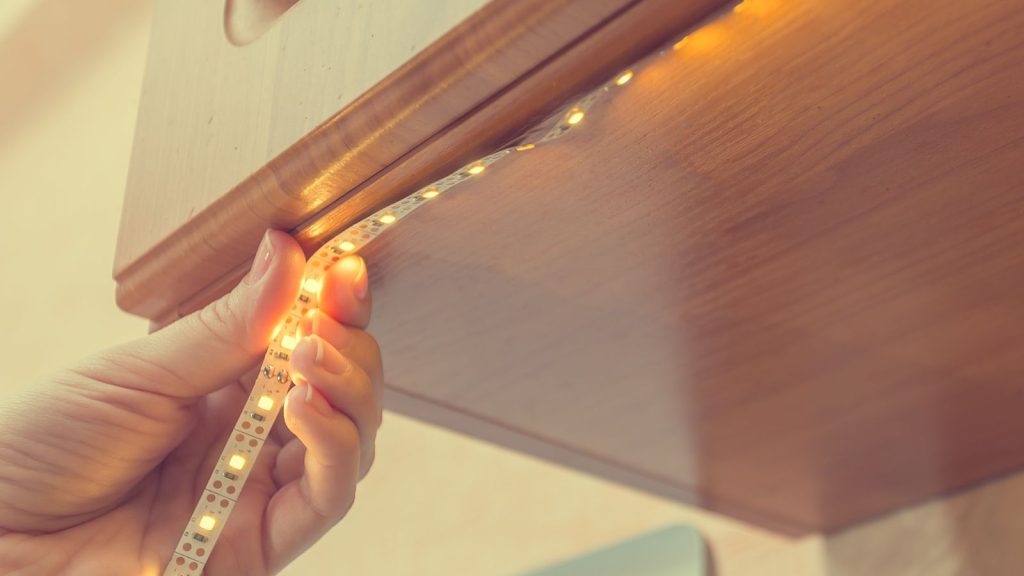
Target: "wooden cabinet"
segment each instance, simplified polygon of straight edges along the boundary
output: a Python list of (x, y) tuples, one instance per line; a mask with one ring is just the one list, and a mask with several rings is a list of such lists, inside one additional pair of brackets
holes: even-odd
[[(578, 127), (557, 141), (509, 157), (406, 219), (365, 249), (378, 304), (373, 328), (385, 350), (390, 408), (633, 485), (791, 533), (838, 528), (1017, 469), (1024, 463), (1018, 439), (1024, 432), (1024, 298), (1024, 170), (1024, 2), (747, 1), (735, 7), (710, 0), (526, 1), (459, 4), (414, 19), (405, 3), (374, 5), (361, 21), (328, 0), (302, 0), (256, 41), (236, 47), (223, 36), (222, 12), (197, 1), (164, 3), (158, 11), (115, 269), (122, 307), (163, 323), (219, 295), (243, 273), (265, 226), (288, 228), (311, 250), (359, 218), (492, 151), (629, 66), (632, 82), (601, 96)], [(410, 18), (391, 28), (375, 11)]]

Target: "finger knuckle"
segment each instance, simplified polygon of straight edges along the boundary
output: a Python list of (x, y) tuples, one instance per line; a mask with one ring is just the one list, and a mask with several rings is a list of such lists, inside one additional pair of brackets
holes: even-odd
[(349, 387), (350, 393), (354, 402), (361, 406), (369, 405), (373, 403), (375, 397), (372, 383), (368, 375), (363, 370), (353, 370), (349, 380), (350, 385)]
[(239, 336), (233, 332), (231, 328), (238, 325), (237, 312), (229, 296), (217, 300), (185, 318), (185, 321), (190, 321), (195, 328), (222, 342), (233, 344), (237, 342)]
[(345, 416), (343, 425), (337, 439), (337, 447), (340, 452), (345, 453), (358, 452), (360, 449), (361, 440), (358, 427), (354, 421)]
[(365, 331), (361, 331), (358, 337), (358, 346), (352, 350), (358, 353), (358, 357), (365, 371), (368, 375), (372, 383), (377, 384), (383, 382), (383, 367), (382, 350), (377, 340), (371, 335)]

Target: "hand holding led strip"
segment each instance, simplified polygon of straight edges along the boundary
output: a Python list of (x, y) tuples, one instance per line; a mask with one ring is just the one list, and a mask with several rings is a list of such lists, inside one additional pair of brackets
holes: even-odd
[(523, 143), (505, 148), (487, 156), (375, 213), (344, 230), (315, 252), (306, 264), (300, 292), (283, 323), (275, 330), (259, 371), (259, 375), (164, 572), (164, 576), (195, 576), (201, 574), (223, 530), (292, 384), (288, 369), (291, 353), (300, 339), (299, 328), (302, 318), (316, 307), (319, 290), (326, 271), (344, 256), (356, 252), (402, 218), (459, 183), (479, 175), (489, 166), (507, 155), (528, 150), (559, 137), (583, 119), (587, 109), (612, 85), (623, 86), (634, 74), (627, 70), (610, 83), (592, 92), (557, 117), (550, 129), (530, 132)]

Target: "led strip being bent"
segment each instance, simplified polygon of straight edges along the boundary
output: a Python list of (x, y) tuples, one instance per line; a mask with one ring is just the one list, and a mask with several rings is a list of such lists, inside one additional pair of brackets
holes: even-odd
[(298, 330), (302, 317), (315, 309), (322, 280), (328, 269), (345, 255), (355, 253), (389, 227), (432, 199), (460, 183), (482, 173), (491, 164), (510, 154), (525, 151), (557, 138), (582, 121), (586, 111), (600, 95), (612, 86), (620, 86), (632, 79), (632, 71), (626, 71), (607, 84), (590, 93), (557, 117), (553, 126), (546, 130), (535, 130), (519, 143), (490, 154), (374, 213), (335, 236), (314, 253), (306, 263), (300, 292), (287, 317), (275, 331), (261, 365), (259, 375), (164, 572), (164, 576), (196, 576), (201, 574), (234, 507), (252, 468), (277, 417), (292, 382), (287, 369), (291, 353), (301, 337)]

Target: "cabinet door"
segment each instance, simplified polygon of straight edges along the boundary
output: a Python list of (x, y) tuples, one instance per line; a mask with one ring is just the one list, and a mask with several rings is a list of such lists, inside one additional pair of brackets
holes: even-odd
[[(585, 116), (559, 139), (508, 156), (409, 215), (362, 251), (371, 267), (377, 306), (373, 328), (385, 348), (389, 408), (652, 491), (793, 533), (835, 529), (1017, 469), (1024, 461), (1020, 449), (1024, 324), (1023, 210), (1024, 104), (1024, 3), (842, 0), (798, 3), (751, 0), (700, 19), (714, 4), (645, 0), (624, 5), (422, 140), (353, 182), (344, 167), (380, 160), (361, 146), (340, 153), (328, 136), (333, 120), (304, 138), (206, 211), (202, 225), (168, 237), (155, 258), (196, 268), (209, 285), (121, 284), (123, 304), (153, 317), (187, 312), (217, 295), (240, 275), (264, 224), (285, 225), (311, 250), (347, 226), (528, 132), (546, 115), (585, 106)], [(285, 222), (285, 203), (235, 199), (269, 189), (314, 207)], [(383, 131), (416, 130), (425, 119), (414, 110), (407, 116), (361, 117)], [(496, 3), (481, 11), (495, 21), (526, 4)], [(464, 65), (479, 72), (501, 51)], [(234, 237), (232, 214), (249, 228)], [(614, 81), (628, 67), (633, 76), (622, 86)], [(428, 50), (431, 59), (458, 51)]]

